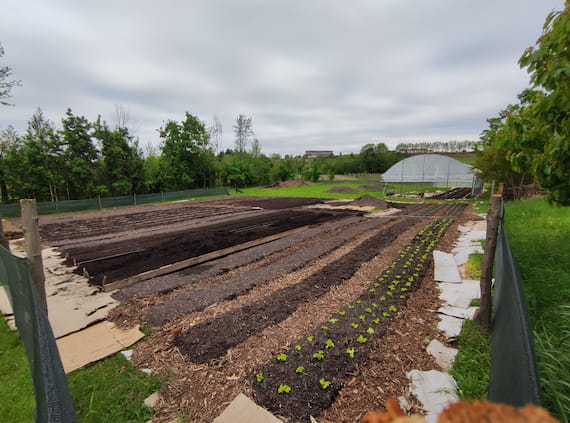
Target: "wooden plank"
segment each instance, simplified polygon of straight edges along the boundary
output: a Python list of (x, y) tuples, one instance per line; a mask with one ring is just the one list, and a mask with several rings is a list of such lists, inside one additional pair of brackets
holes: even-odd
[(189, 267), (209, 261), (237, 252), (270, 242), (307, 230), (310, 226), (304, 226), (298, 228), (244, 243), (231, 247), (202, 255), (164, 266), (141, 273), (128, 278), (109, 283), (103, 286), (104, 291), (109, 291), (126, 287), (142, 281), (175, 272), (183, 269)]

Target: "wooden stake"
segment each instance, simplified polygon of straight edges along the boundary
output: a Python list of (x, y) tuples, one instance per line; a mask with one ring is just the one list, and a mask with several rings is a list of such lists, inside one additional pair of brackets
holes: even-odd
[(498, 228), (500, 220), (500, 215), (502, 199), (501, 195), (493, 195), (491, 199), (489, 212), (487, 218), (486, 241), (481, 272), (480, 285), (481, 295), (479, 311), (475, 320), (482, 329), (489, 330), (491, 322), (491, 286), (497, 239)]
[(30, 265), (30, 272), (41, 304), (47, 313), (47, 303), (45, 289), (45, 277), (44, 273), (40, 242), (38, 218), (37, 214), (36, 199), (24, 199), (20, 201), (22, 221), (22, 227), (24, 235), (24, 240), (27, 259)]

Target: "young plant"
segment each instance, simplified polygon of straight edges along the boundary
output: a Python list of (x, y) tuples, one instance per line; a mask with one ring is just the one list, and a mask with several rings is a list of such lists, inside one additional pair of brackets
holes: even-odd
[(330, 386), (331, 382), (326, 380), (323, 378), (322, 377), (319, 381), (320, 384), (322, 389), (325, 390)]
[(305, 369), (303, 366), (298, 366), (295, 371), (297, 373), (303, 373)]
[(263, 372), (258, 372), (260, 373), (256, 374), (256, 380), (259, 382), (263, 382), (265, 379)]
[(355, 354), (355, 349), (353, 348), (347, 348), (346, 351), (350, 358), (354, 358)]
[(301, 345), (295, 345), (295, 347), (294, 347), (296, 351), (301, 351), (302, 347)]
[(322, 350), (317, 351), (319, 352), (313, 353), (313, 358), (317, 359), (318, 360), (323, 360), (324, 358), (324, 351)]
[(362, 335), (363, 334), (360, 334), (357, 339), (357, 342), (360, 343), (365, 343), (367, 342), (367, 338)]
[(325, 344), (325, 349), (331, 348), (334, 347), (335, 344), (334, 343), (331, 339), (327, 339), (326, 343)]
[(309, 336), (306, 338), (308, 342), (312, 342), (314, 338), (314, 336)]
[(357, 329), (359, 326), (359, 324), (357, 323), (351, 323), (351, 326), (355, 329)]
[(282, 354), (277, 355), (277, 360), (282, 361), (286, 361), (288, 357), (288, 355), (284, 353), (280, 353)]
[(278, 392), (279, 394), (284, 393), (289, 393), (291, 391), (291, 387), (285, 384), (281, 384), (278, 388)]

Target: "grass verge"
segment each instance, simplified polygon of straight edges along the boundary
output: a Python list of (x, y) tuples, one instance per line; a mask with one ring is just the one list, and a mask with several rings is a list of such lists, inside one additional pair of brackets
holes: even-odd
[[(150, 377), (137, 369), (120, 354), (118, 353), (84, 369), (77, 370), (68, 375), (68, 382), (75, 405), (78, 421), (88, 423), (127, 422), (132, 423), (145, 422), (152, 418), (154, 412), (143, 404), (145, 398), (158, 389), (160, 383), (156, 377)], [(0, 379), (9, 382), (0, 384), (0, 415), (2, 421), (13, 422), (34, 422), (35, 400), (30, 372), (26, 355), (18, 334), (8, 328), (2, 315), (0, 313)]]
[(462, 330), (454, 346), (460, 348), (450, 372), (458, 384), (458, 394), (462, 400), (471, 400), (486, 399), (488, 391), (489, 381), (490, 357), (490, 340), (488, 335), (480, 331), (474, 322), (466, 319), (463, 325)]
[(570, 422), (570, 334), (570, 254), (568, 254), (568, 239), (570, 239), (570, 207), (555, 207), (541, 199), (505, 203), (505, 228), (520, 269), (529, 308), (530, 317), (534, 327), (534, 335), (541, 389), (541, 404), (563, 422)]
[(479, 253), (475, 253), (470, 255), (466, 264), (465, 265), (465, 271), (466, 279), (475, 280), (479, 280), (481, 276), (481, 270), (483, 259), (483, 254)]

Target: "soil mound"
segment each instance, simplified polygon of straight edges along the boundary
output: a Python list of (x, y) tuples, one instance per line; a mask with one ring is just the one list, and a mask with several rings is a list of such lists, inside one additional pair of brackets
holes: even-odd
[(375, 198), (367, 194), (360, 197), (352, 202), (351, 205), (360, 206), (370, 206), (381, 209), (385, 209), (388, 208), (387, 202), (383, 200)]
[(297, 187), (307, 185), (311, 185), (311, 183), (308, 183), (304, 181), (296, 180), (291, 180), (287, 181), (281, 181), (276, 183), (272, 185), (266, 186), (263, 188), (282, 188)]
[(340, 186), (335, 186), (337, 187), (333, 187), (326, 191), (328, 193), (354, 193), (359, 192), (350, 187)]

